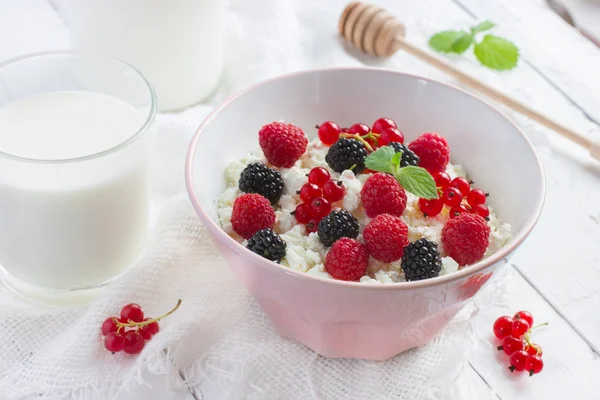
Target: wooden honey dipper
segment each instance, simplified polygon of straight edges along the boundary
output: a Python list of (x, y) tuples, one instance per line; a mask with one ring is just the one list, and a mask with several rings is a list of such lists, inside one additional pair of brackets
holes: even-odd
[(556, 132), (587, 149), (594, 158), (600, 160), (600, 141), (595, 142), (583, 135), (540, 113), (529, 106), (497, 90), (478, 79), (468, 75), (450, 64), (410, 43), (405, 40), (405, 27), (391, 14), (382, 8), (376, 6), (358, 2), (352, 2), (344, 9), (339, 22), (339, 32), (346, 40), (365, 53), (380, 57), (389, 57), (401, 49), (436, 68), (445, 72), (460, 82), (472, 88), (498, 102)]

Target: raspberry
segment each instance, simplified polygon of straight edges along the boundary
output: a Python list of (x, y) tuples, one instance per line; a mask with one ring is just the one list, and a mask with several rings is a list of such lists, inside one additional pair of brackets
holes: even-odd
[(330, 147), (325, 159), (328, 165), (336, 172), (341, 173), (345, 170), (352, 169), (355, 175), (358, 174), (364, 170), (365, 166), (364, 162), (367, 156), (367, 151), (365, 148), (363, 143), (355, 139), (341, 138)]
[(244, 238), (249, 239), (259, 230), (267, 228), (272, 228), (276, 218), (275, 213), (271, 206), (270, 202), (264, 197), (258, 194), (244, 194), (236, 199), (233, 205), (231, 221), (234, 231)]
[(365, 244), (371, 256), (376, 259), (383, 262), (388, 263), (398, 260), (403, 257), (404, 248), (408, 243), (408, 227), (404, 221), (397, 217), (389, 214), (380, 214), (369, 222), (365, 228), (363, 234)]
[(450, 159), (450, 150), (447, 141), (441, 136), (435, 133), (424, 133), (407, 146), (420, 158), (420, 166), (432, 173), (443, 172)]
[(442, 262), (438, 251), (438, 247), (437, 243), (426, 239), (420, 239), (406, 246), (401, 265), (407, 281), (413, 281), (431, 278), (438, 276), (442, 266)]
[(269, 168), (265, 165), (260, 163), (251, 163), (242, 172), (239, 181), (239, 186), (240, 190), (246, 193), (257, 193), (265, 197), (274, 205), (280, 198), (283, 192), (284, 184), (281, 175), (278, 171)]
[(278, 122), (273, 123), (263, 126), (259, 132), (259, 144), (265, 156), (270, 163), (277, 167), (291, 168), (306, 150), (308, 143), (307, 138), (302, 130), (295, 125)]
[(395, 153), (402, 152), (401, 162), (400, 163), (400, 167), (405, 167), (410, 165), (415, 166), (419, 166), (420, 159), (405, 145), (401, 143), (397, 142), (391, 142), (386, 145), (395, 149)]
[(373, 218), (380, 214), (391, 214), (397, 216), (401, 216), (406, 207), (407, 197), (404, 189), (396, 180), (392, 175), (380, 172), (369, 177), (365, 183), (361, 191), (361, 200), (368, 217)]
[(451, 257), (461, 266), (472, 264), (480, 260), (484, 255), (489, 243), (490, 228), (484, 219), (479, 215), (468, 213), (463, 213), (452, 219), (448, 220), (442, 231), (442, 242), (447, 253)]
[(348, 281), (358, 281), (365, 273), (368, 266), (369, 258), (369, 254), (366, 246), (354, 239), (343, 237), (334, 243), (330, 250), (327, 254), (325, 262), (325, 269), (333, 278)]
[(336, 241), (343, 237), (356, 238), (359, 232), (359, 224), (356, 218), (347, 211), (342, 209), (331, 212), (330, 214), (321, 220), (318, 226), (318, 237), (325, 246), (331, 246)]
[(250, 238), (246, 247), (255, 253), (267, 259), (278, 263), (286, 256), (286, 242), (271, 229), (267, 228), (257, 232)]

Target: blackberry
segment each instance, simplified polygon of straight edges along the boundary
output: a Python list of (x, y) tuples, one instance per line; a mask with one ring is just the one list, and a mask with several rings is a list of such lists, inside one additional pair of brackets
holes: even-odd
[(331, 246), (338, 240), (343, 237), (347, 237), (353, 239), (357, 237), (359, 232), (359, 224), (356, 218), (347, 211), (342, 209), (334, 211), (320, 221), (318, 227), (318, 237), (325, 246)]
[(343, 138), (339, 138), (330, 148), (325, 159), (329, 166), (336, 172), (341, 173), (345, 170), (350, 169), (356, 174), (358, 174), (364, 170), (365, 166), (364, 162), (367, 156), (367, 151), (363, 143), (355, 139)]
[(389, 142), (388, 146), (393, 148), (396, 153), (402, 151), (402, 156), (401, 160), (400, 167), (405, 167), (410, 165), (415, 166), (419, 166), (420, 158), (405, 145), (398, 142)]
[(253, 163), (248, 165), (247, 165), (240, 175), (239, 184), (239, 189), (244, 192), (249, 193), (256, 193), (261, 195), (268, 199), (273, 204), (277, 203), (283, 193), (284, 185), (281, 175), (278, 171), (269, 168), (265, 165), (260, 163)]
[(401, 263), (402, 271), (403, 269), (407, 281), (414, 281), (437, 277), (441, 271), (442, 263), (437, 247), (437, 243), (426, 239), (420, 239), (409, 244), (404, 248), (404, 252)]
[(271, 229), (267, 228), (257, 232), (249, 239), (246, 247), (255, 253), (265, 258), (278, 263), (285, 257), (287, 244), (284, 240)]

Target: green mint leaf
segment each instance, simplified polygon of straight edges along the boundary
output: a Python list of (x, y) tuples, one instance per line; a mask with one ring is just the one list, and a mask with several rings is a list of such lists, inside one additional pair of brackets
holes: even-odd
[(461, 54), (465, 52), (471, 45), (472, 44), (474, 39), (474, 35), (469, 33), (464, 32), (463, 35), (456, 39), (452, 45), (452, 52), (459, 54)]
[(454, 52), (453, 48), (453, 44), (465, 34), (465, 32), (455, 31), (445, 31), (436, 34), (432, 36), (429, 40), (429, 46), (433, 49), (439, 52), (447, 53)]
[(392, 158), (392, 163), (398, 168), (400, 168), (400, 164), (402, 157), (402, 151), (398, 151), (400, 152), (396, 152)]
[(365, 160), (366, 167), (372, 170), (382, 172), (393, 173), (395, 168), (394, 164), (392, 162), (395, 153), (393, 148), (388, 146), (384, 146), (369, 154)]
[(476, 44), (474, 48), (474, 53), (482, 65), (486, 66), (492, 69), (499, 70), (508, 70), (514, 68), (517, 64), (519, 57), (519, 50), (515, 44), (503, 38), (488, 34), (484, 37), (482, 41)]
[(496, 24), (488, 20), (486, 20), (475, 26), (471, 28), (471, 33), (475, 34), (489, 30), (493, 28)]
[(432, 176), (424, 168), (413, 166), (408, 166), (399, 169), (395, 174), (395, 176), (399, 183), (409, 192), (419, 197), (426, 199), (433, 199), (438, 198), (438, 194), (435, 182)]

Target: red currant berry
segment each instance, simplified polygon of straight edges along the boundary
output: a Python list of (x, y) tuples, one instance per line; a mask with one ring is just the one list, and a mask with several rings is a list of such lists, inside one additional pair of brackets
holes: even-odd
[(471, 213), (477, 214), (483, 218), (488, 218), (490, 213), (488, 207), (482, 204), (477, 204), (477, 205), (471, 207)]
[(522, 336), (529, 330), (530, 326), (528, 322), (526, 320), (522, 319), (513, 319), (512, 332), (512, 336), (516, 337), (520, 337)]
[(321, 188), (315, 184), (311, 183), (307, 183), (302, 186), (300, 192), (299, 190), (300, 197), (304, 203), (309, 203), (314, 199), (320, 196), (321, 196), (322, 192)]
[(298, 222), (298, 223), (305, 224), (309, 222), (312, 217), (310, 204), (306, 203), (300, 203), (296, 208), (294, 212), (294, 216)]
[(455, 187), (460, 190), (461, 194), (462, 193), (463, 197), (467, 197), (471, 190), (470, 183), (466, 178), (460, 177), (456, 177), (458, 178), (455, 178), (451, 181), (449, 186)]
[(157, 321), (154, 321), (147, 325), (145, 325), (141, 327), (139, 332), (144, 339), (146, 340), (150, 340), (153, 336), (159, 332), (159, 325)]
[(530, 376), (540, 373), (542, 370), (544, 365), (541, 356), (535, 355), (536, 356), (531, 356), (526, 360), (525, 365), (525, 370), (527, 370), (528, 371)]
[(533, 317), (531, 313), (527, 311), (521, 310), (523, 311), (519, 311), (512, 317), (515, 319), (522, 319), (528, 322), (529, 326), (532, 327), (533, 325)]
[(330, 180), (324, 185), (323, 190), (323, 194), (326, 199), (331, 202), (335, 202), (339, 201), (343, 199), (345, 194), (345, 189), (342, 182), (338, 181)]
[(442, 196), (442, 199), (444, 203), (450, 207), (455, 207), (461, 204), (463, 197), (461, 192), (457, 187), (449, 186), (444, 189)]
[(391, 119), (387, 118), (380, 118), (374, 122), (372, 127), (372, 131), (375, 133), (381, 133), (385, 130), (389, 128), (397, 128), (397, 126), (395, 122)]
[(353, 125), (349, 128), (348, 133), (353, 134), (357, 134), (361, 136), (366, 135), (370, 132), (370, 128), (366, 125), (361, 123), (358, 123)]
[(311, 219), (306, 225), (307, 232), (310, 233), (316, 232), (318, 230), (319, 220), (315, 219)]
[(498, 350), (503, 350), (506, 354), (510, 355), (517, 351), (524, 350), (524, 345), (522, 339), (509, 335), (502, 339), (502, 345), (498, 347)]
[(493, 330), (494, 334), (497, 338), (501, 340), (510, 335), (512, 331), (512, 327), (513, 319), (508, 316), (500, 316), (495, 322), (493, 326)]
[(117, 326), (115, 317), (108, 317), (103, 323), (101, 329), (102, 335), (105, 336), (109, 334), (110, 333), (117, 332), (118, 327)]
[(136, 331), (130, 331), (125, 334), (123, 349), (124, 352), (130, 354), (136, 354), (141, 352), (145, 344), (144, 339), (140, 333)]
[(316, 185), (321, 188), (330, 180), (330, 174), (328, 170), (322, 167), (315, 167), (309, 172), (308, 177), (308, 182)]
[(312, 200), (311, 207), (311, 213), (314, 217), (320, 221), (321, 219), (329, 214), (331, 210), (331, 203), (326, 199), (322, 197), (318, 197)]
[(472, 189), (467, 196), (467, 201), (469, 205), (474, 206), (478, 204), (485, 204), (487, 195), (483, 190), (479, 189)]
[(381, 132), (379, 139), (379, 145), (384, 146), (392, 142), (404, 143), (404, 136), (401, 131), (396, 128), (389, 128)]
[(420, 198), (418, 201), (419, 208), (425, 217), (434, 217), (438, 215), (442, 211), (444, 204), (442, 200), (438, 198), (436, 199), (428, 199)]
[(542, 348), (538, 345), (534, 343), (532, 343), (526, 347), (525, 350), (526, 351), (531, 355), (537, 355), (541, 357), (543, 353)]
[(451, 208), (449, 212), (449, 218), (452, 219), (458, 216), (463, 213), (468, 213), (469, 211), (465, 205), (461, 204), (459, 205)]
[(339, 138), (341, 131), (339, 126), (335, 123), (331, 121), (327, 121), (322, 124), (318, 127), (318, 136), (322, 143), (326, 145), (331, 145), (335, 143)]
[(130, 322), (128, 321), (138, 322), (142, 322), (144, 319), (144, 314), (142, 309), (140, 305), (133, 303), (131, 303), (124, 306), (121, 311), (120, 315), (121, 319), (119, 320)]
[(110, 332), (104, 339), (104, 345), (106, 349), (114, 354), (114, 353), (122, 351), (124, 347), (124, 341), (125, 343), (124, 337), (120, 334), (115, 333), (117, 332)]
[(512, 372), (516, 370), (517, 371), (523, 371), (525, 368), (525, 364), (527, 360), (530, 356), (526, 351), (522, 350), (514, 352), (511, 356), (509, 360), (510, 362), (509, 370)]
[(436, 184), (436, 187), (444, 189), (445, 188), (450, 184), (451, 180), (450, 176), (445, 172), (440, 172), (433, 175), (434, 180)]
[(341, 128), (341, 133), (349, 133), (349, 128)]

